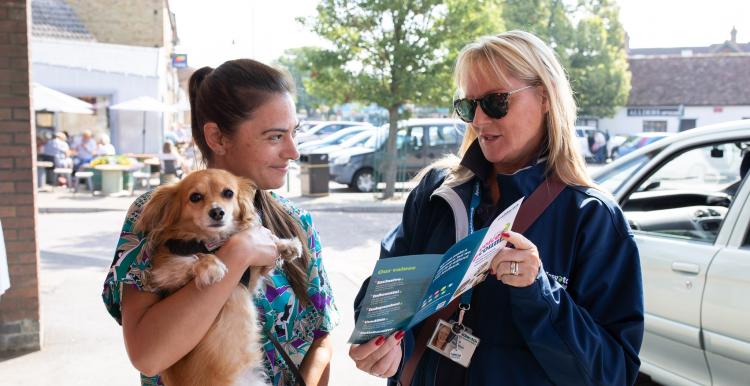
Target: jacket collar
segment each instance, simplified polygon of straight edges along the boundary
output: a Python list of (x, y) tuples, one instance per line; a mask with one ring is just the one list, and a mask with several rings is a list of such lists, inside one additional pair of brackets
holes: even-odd
[(501, 208), (505, 208), (523, 196), (529, 196), (545, 178), (546, 170), (546, 156), (540, 153), (526, 166), (518, 170), (511, 174), (495, 174), (493, 166), (485, 157), (477, 140), (475, 140), (467, 150), (460, 164), (470, 170), (485, 184), (494, 176), (500, 189), (501, 197), (501, 201), (498, 206)]

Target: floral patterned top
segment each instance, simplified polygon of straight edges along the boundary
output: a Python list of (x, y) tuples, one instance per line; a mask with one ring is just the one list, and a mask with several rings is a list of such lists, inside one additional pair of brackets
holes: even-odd
[[(339, 314), (333, 299), (329, 281), (322, 263), (319, 236), (308, 213), (297, 208), (289, 201), (275, 194), (273, 195), (292, 216), (297, 219), (307, 235), (307, 244), (311, 254), (311, 260), (307, 270), (309, 278), (308, 293), (311, 303), (304, 308), (295, 295), (283, 271), (276, 268), (260, 286), (254, 297), (263, 334), (264, 365), (266, 373), (274, 386), (289, 384), (294, 378), (280, 354), (277, 353), (271, 341), (266, 338), (267, 334), (272, 333), (298, 367), (314, 339), (328, 334), (339, 322)], [(121, 312), (120, 305), (122, 285), (130, 285), (140, 290), (151, 291), (144, 281), (144, 274), (150, 267), (149, 251), (144, 246), (145, 240), (142, 234), (133, 233), (132, 229), (143, 207), (150, 197), (150, 191), (136, 199), (128, 211), (116, 249), (114, 259), (105, 280), (102, 295), (106, 308), (119, 324), (121, 324)], [(141, 385), (162, 385), (158, 376), (152, 378), (141, 374)]]

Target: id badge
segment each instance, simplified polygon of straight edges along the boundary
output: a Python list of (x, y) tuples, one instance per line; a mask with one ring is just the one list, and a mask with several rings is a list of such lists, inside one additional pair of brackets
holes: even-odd
[(472, 357), (476, 348), (479, 343), (479, 338), (471, 334), (471, 330), (461, 324), (454, 322), (450, 323), (443, 320), (439, 319), (435, 329), (426, 346), (431, 349), (459, 364), (468, 368)]

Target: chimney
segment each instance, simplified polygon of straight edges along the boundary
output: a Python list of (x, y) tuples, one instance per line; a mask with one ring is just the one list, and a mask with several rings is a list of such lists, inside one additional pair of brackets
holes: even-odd
[(731, 42), (736, 44), (736, 39), (737, 31), (735, 27), (734, 25), (731, 31)]
[(629, 47), (629, 43), (630, 39), (629, 35), (626, 31), (624, 34), (624, 47), (626, 54), (628, 54), (630, 49)]

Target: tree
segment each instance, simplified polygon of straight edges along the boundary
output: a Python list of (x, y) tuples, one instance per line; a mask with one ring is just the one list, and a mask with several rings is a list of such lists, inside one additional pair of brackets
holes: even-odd
[[(535, 34), (554, 48), (561, 62), (568, 72), (572, 87), (575, 92), (579, 115), (601, 117), (614, 115), (616, 107), (625, 105), (630, 88), (630, 74), (628, 69), (624, 38), (624, 31), (619, 21), (619, 8), (610, 0), (581, 0), (572, 6), (568, 6), (564, 0), (504, 0), (503, 5), (503, 13), (506, 24), (510, 29), (523, 29)], [(576, 25), (571, 20), (578, 20)]]
[(630, 75), (625, 47), (625, 32), (619, 20), (619, 8), (610, 0), (589, 0), (582, 4), (585, 16), (578, 22), (575, 35), (576, 40), (569, 56), (569, 73), (573, 90), (575, 90), (580, 116), (605, 117), (614, 115), (616, 107), (625, 105), (630, 89)]
[[(305, 21), (313, 31), (330, 42), (334, 48), (319, 51), (309, 59), (310, 67), (316, 70), (311, 75), (309, 92), (315, 95), (325, 95), (338, 103), (356, 101), (367, 103), (373, 102), (388, 110), (390, 126), (384, 161), (386, 188), (382, 198), (391, 198), (394, 192), (396, 169), (395, 163), (397, 122), (402, 116), (402, 107), (407, 103), (449, 105), (453, 92), (451, 70), (459, 47), (482, 34), (499, 31), (502, 23), (498, 10), (498, 0), (446, 0), (322, 0), (317, 9), (317, 16)], [(486, 12), (496, 12), (496, 18)]]
[(327, 103), (327, 100), (318, 94), (314, 95), (308, 92), (307, 88), (309, 87), (312, 70), (309, 65), (311, 57), (317, 55), (320, 49), (313, 47), (303, 47), (299, 48), (294, 48), (286, 50), (282, 56), (276, 60), (277, 64), (287, 69), (292, 77), (297, 89), (296, 91), (297, 107), (305, 110), (307, 117), (311, 117), (318, 108)]

